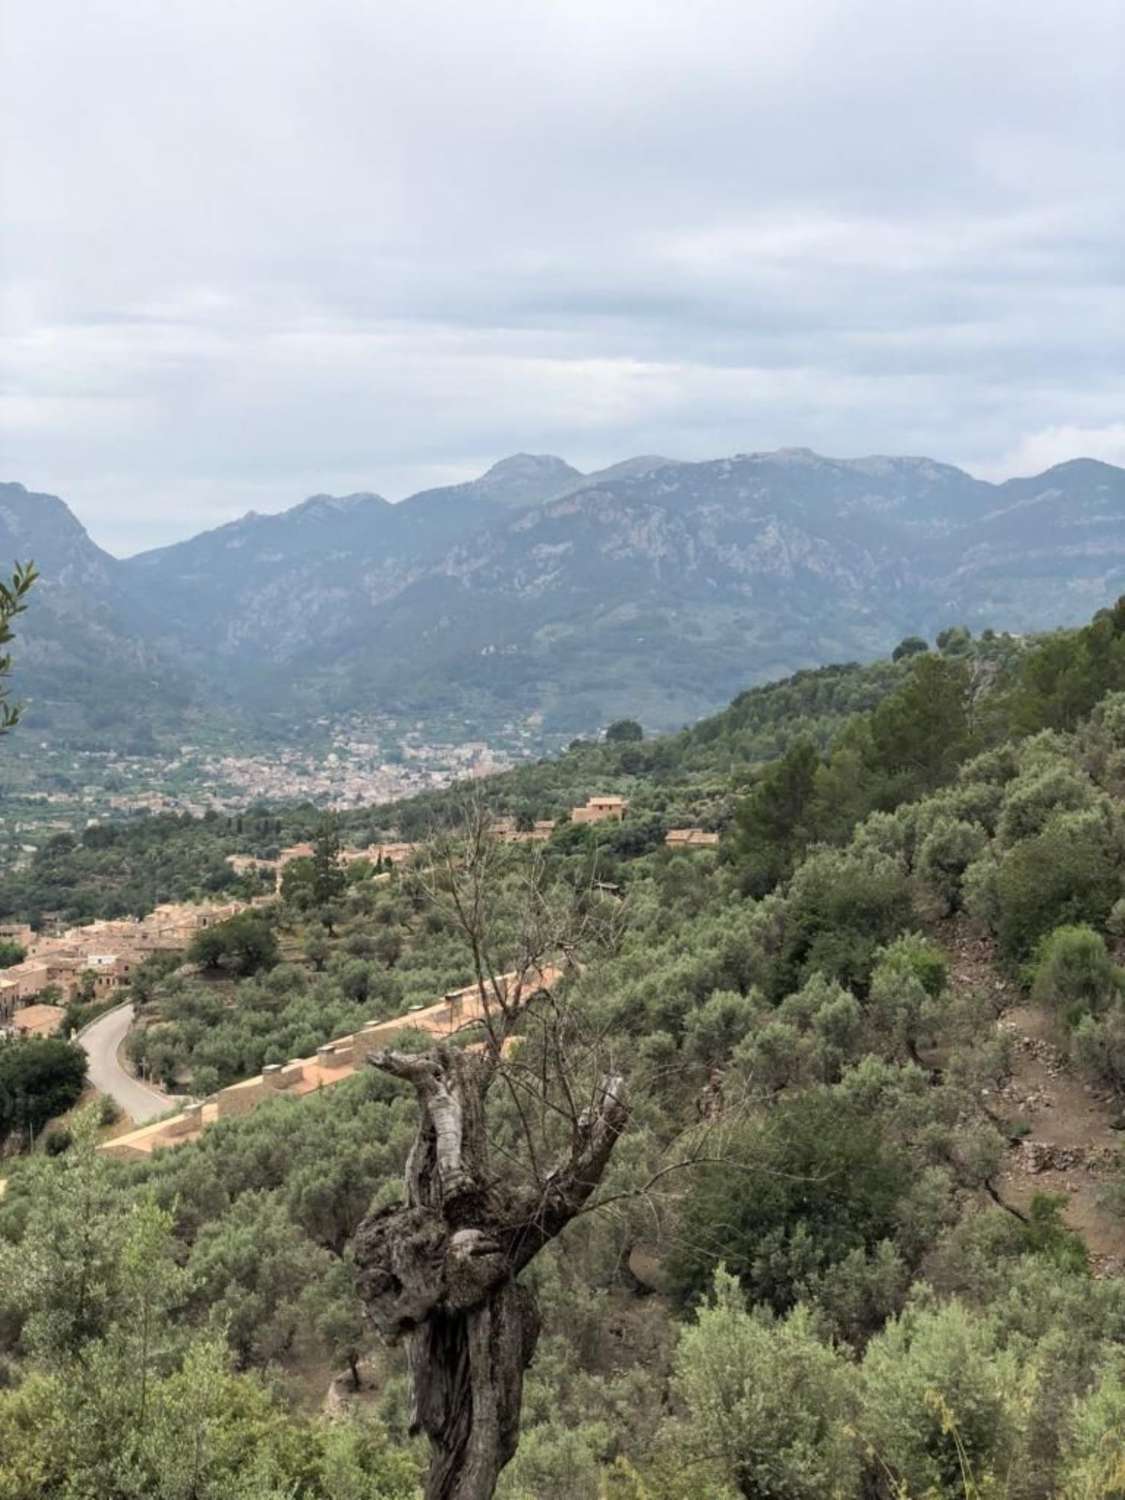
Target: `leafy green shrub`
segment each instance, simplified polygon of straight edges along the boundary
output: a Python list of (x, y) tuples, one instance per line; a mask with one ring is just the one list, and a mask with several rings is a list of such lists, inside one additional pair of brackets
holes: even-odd
[(1125, 1492), (1125, 1361), (1116, 1350), (1099, 1369), (1096, 1384), (1076, 1402), (1069, 1419), (1059, 1493), (1063, 1500), (1116, 1500)]
[(1045, 1256), (1063, 1271), (1086, 1273), (1089, 1267), (1088, 1255), (1082, 1236), (1067, 1228), (1063, 1220), (1067, 1199), (1065, 1195), (1036, 1193), (1032, 1198), (1023, 1232), (1029, 1252)]
[(723, 1146), (731, 1161), (697, 1169), (683, 1207), (681, 1228), (668, 1263), (669, 1277), (682, 1299), (704, 1294), (720, 1261), (741, 1281), (749, 1296), (783, 1313), (799, 1299), (803, 1285), (857, 1248), (870, 1248), (893, 1234), (898, 1204), (908, 1185), (909, 1167), (901, 1154), (884, 1141), (878, 1120), (849, 1108), (832, 1089), (811, 1088), (781, 1099), (766, 1119), (733, 1133)]
[(702, 1063), (711, 1066), (723, 1063), (750, 1029), (762, 1019), (764, 1007), (760, 996), (755, 992), (745, 995), (729, 991), (718, 991), (689, 1017), (685, 1030), (685, 1045), (689, 1053)]
[(1113, 1088), (1119, 1096), (1125, 1096), (1125, 1007), (1119, 1003), (1099, 1018), (1085, 1013), (1078, 1021), (1071, 1040), (1072, 1055), (1081, 1067), (1097, 1079)]
[(918, 1063), (918, 1045), (937, 1029), (942, 1010), (940, 999), (947, 982), (948, 966), (944, 953), (936, 944), (917, 933), (904, 935), (880, 950), (874, 970), (866, 1009), (874, 1034), (882, 1040), (890, 1057), (904, 1056)]
[(0, 938), (0, 969), (11, 967), (22, 962), (26, 955), (26, 950), (17, 943)]
[(23, 1131), (36, 1134), (47, 1121), (71, 1108), (80, 1096), (86, 1078), (86, 1055), (78, 1045), (56, 1038), (31, 1038), (0, 1043), (0, 1143), (11, 1133)]
[(955, 1300), (940, 1306), (912, 1305), (869, 1344), (862, 1364), (861, 1434), (873, 1450), (878, 1469), (893, 1476), (905, 1495), (961, 1498), (968, 1494), (992, 1493), (989, 1483), (1001, 1481), (1021, 1452), (1027, 1419), (1021, 1388), (1021, 1360), (1014, 1350), (1001, 1348), (994, 1319)]
[(1083, 923), (1102, 926), (1120, 890), (1120, 851), (1117, 830), (1097, 811), (1056, 814), (1039, 835), (1018, 845), (1003, 858), (995, 875), (995, 929), (1003, 954), (1010, 959), (1023, 960), (1042, 936), (1063, 923)]
[(930, 650), (926, 640), (917, 636), (911, 636), (903, 639), (893, 650), (891, 659), (896, 662)]
[(935, 820), (921, 845), (915, 863), (915, 872), (941, 903), (944, 915), (957, 911), (961, 904), (962, 882), (965, 870), (981, 853), (987, 842), (984, 830), (976, 824), (945, 816)]
[(900, 862), (903, 868), (908, 868), (912, 858), (915, 832), (912, 806), (906, 806), (892, 813), (879, 811), (872, 813), (858, 825), (851, 843), (852, 851), (861, 854), (871, 853), (892, 858)]
[(208, 969), (228, 967), (237, 973), (247, 976), (272, 967), (278, 962), (279, 952), (276, 938), (270, 924), (253, 911), (245, 911), (227, 920), (199, 930), (193, 939), (187, 954), (188, 960)]
[(818, 971), (861, 994), (866, 990), (877, 950), (906, 926), (911, 914), (910, 888), (901, 866), (890, 857), (867, 852), (823, 850), (805, 859), (791, 882), (784, 910), (784, 936), (778, 961), (774, 964), (770, 987), (775, 999), (800, 987), (812, 974)]
[(1098, 1015), (1118, 1000), (1125, 989), (1125, 973), (1113, 961), (1100, 934), (1087, 925), (1072, 925), (1058, 928), (1040, 941), (1029, 966), (1032, 998), (1057, 1010), (1073, 1026), (1086, 1014)]
[(774, 1018), (747, 1035), (735, 1052), (735, 1063), (753, 1092), (771, 1094), (796, 1084), (834, 1084), (862, 1049), (864, 1026), (862, 1009), (853, 995), (837, 983), (816, 972), (798, 992), (785, 998), (777, 1008)]
[(1053, 764), (1021, 776), (1006, 789), (997, 827), (997, 835), (1001, 845), (1009, 847), (1042, 832), (1049, 819), (1059, 812), (1083, 810), (1093, 805), (1096, 793), (1090, 781), (1078, 773), (1070, 763)]
[(859, 1450), (848, 1429), (852, 1410), (852, 1381), (847, 1361), (819, 1338), (809, 1309), (800, 1306), (781, 1321), (747, 1310), (736, 1279), (720, 1268), (715, 1275), (713, 1296), (681, 1334), (675, 1360), (674, 1388), (686, 1412), (686, 1421), (676, 1430), (673, 1441), (692, 1462), (692, 1473), (701, 1478), (710, 1471), (741, 1495), (767, 1495), (780, 1500), (850, 1500), (858, 1494)]
[(962, 765), (957, 778), (960, 784), (982, 783), (1001, 788), (1018, 775), (1020, 768), (1019, 759), (1015, 746), (1009, 743), (980, 753)]

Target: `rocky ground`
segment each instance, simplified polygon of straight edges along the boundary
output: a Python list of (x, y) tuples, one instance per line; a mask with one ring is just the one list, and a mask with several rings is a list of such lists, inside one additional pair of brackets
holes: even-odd
[(1025, 1209), (1037, 1193), (1063, 1194), (1067, 1199), (1065, 1221), (1086, 1241), (1095, 1275), (1125, 1275), (1125, 1218), (1109, 1211), (1102, 1200), (1105, 1188), (1125, 1172), (1125, 1131), (1113, 1128), (1124, 1119), (1121, 1102), (1086, 1079), (1066, 1058), (1055, 1018), (1042, 1007), (1034, 1005), (997, 969), (990, 942), (960, 925), (945, 937), (952, 957), (952, 985), (990, 995), (1000, 1013), (996, 1025), (1011, 1039), (1011, 1073), (992, 1103), (993, 1110), (1015, 1125), (1027, 1126), (1027, 1133), (1012, 1146), (998, 1187), (1006, 1202)]

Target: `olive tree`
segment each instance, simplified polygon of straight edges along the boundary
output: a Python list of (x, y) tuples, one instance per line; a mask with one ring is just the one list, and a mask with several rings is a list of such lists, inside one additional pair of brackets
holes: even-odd
[(412, 1087), (419, 1107), (416, 1131), (405, 1172), (405, 1203), (374, 1209), (360, 1225), (353, 1246), (360, 1297), (375, 1328), (391, 1341), (407, 1340), (412, 1386), (412, 1427), (429, 1438), (431, 1457), (425, 1500), (487, 1500), (518, 1444), (524, 1372), (535, 1350), (540, 1320), (534, 1295), (518, 1278), (540, 1250), (590, 1205), (629, 1114), (622, 1072), (567, 995), (567, 975), (576, 969), (578, 947), (603, 937), (609, 903), (592, 887), (576, 894), (552, 883), (544, 854), (523, 855), (493, 840), (481, 809), (467, 811), (463, 827), (432, 852), (427, 879), (429, 899), (458, 927), (471, 954), (477, 1015), (463, 1033), (416, 1050), (376, 1050), (368, 1064)]

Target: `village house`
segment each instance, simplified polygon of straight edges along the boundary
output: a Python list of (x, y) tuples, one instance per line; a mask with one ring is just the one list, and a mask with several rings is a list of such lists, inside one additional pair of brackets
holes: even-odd
[(112, 953), (108, 954), (88, 954), (86, 961), (86, 970), (93, 975), (94, 994), (96, 998), (101, 999), (128, 982), (133, 966), (133, 960), (128, 956)]
[(7, 1021), (14, 1013), (19, 1003), (19, 987), (18, 983), (9, 979), (0, 977), (0, 1023)]
[(612, 795), (589, 796), (585, 807), (576, 807), (571, 810), (571, 822), (581, 824), (591, 824), (607, 821), (622, 821), (628, 809), (628, 801), (620, 796)]
[(31, 1037), (50, 1037), (58, 1034), (65, 1019), (66, 1011), (61, 1007), (49, 1004), (33, 1004), (17, 1011), (7, 1023), (6, 1029), (16, 1036)]
[(51, 970), (46, 962), (26, 960), (3, 971), (5, 982), (9, 985), (16, 985), (16, 1002), (20, 1005), (25, 1004), (32, 1000), (52, 983)]
[(669, 847), (710, 847), (717, 846), (720, 841), (720, 835), (715, 832), (706, 831), (700, 828), (682, 828), (669, 830), (665, 836), (665, 844)]

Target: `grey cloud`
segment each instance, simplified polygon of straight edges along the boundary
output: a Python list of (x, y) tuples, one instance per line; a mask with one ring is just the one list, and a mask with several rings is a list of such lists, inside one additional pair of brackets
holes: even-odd
[(1125, 458), (1123, 230), (1125, 14), (1115, 0), (954, 0), (938, 8), (872, 0), (615, 0), (478, 1), (472, 8), (431, 0), (137, 4), (135, 0), (60, 0), (8, 10), (0, 77), (6, 119), (2, 152), (3, 448), (6, 475), (66, 495), (100, 541), (117, 551), (162, 542), (251, 508), (276, 510), (315, 490), (371, 488), (392, 495), (470, 475), (512, 448), (554, 449), (589, 467), (644, 450), (689, 457), (792, 443), (835, 452), (922, 451), (992, 473), (1079, 440), (1101, 456)]

